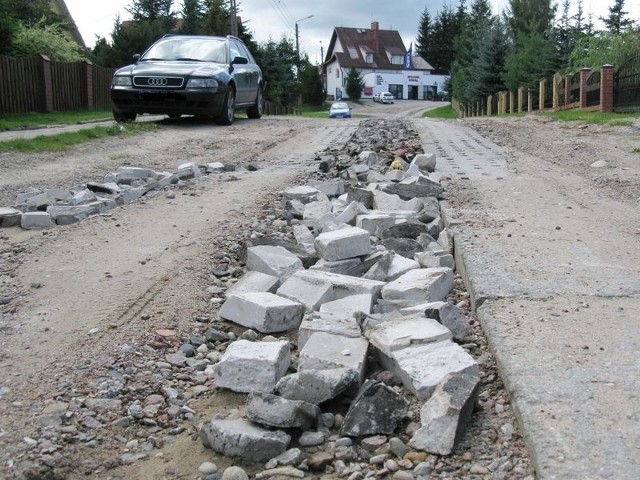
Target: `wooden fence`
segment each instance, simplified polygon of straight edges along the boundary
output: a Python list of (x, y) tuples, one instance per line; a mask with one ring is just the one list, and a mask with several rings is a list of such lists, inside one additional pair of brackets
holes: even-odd
[(90, 61), (69, 63), (50, 61), (45, 55), (23, 58), (0, 56), (0, 114), (78, 110), (83, 109), (94, 109), (111, 110), (111, 105), (109, 89), (114, 70), (95, 66)]
[(555, 111), (573, 108), (596, 110), (607, 112), (618, 110), (614, 102), (616, 83), (614, 75), (614, 66), (605, 64), (600, 71), (592, 72), (590, 68), (585, 68), (571, 75), (556, 74), (551, 78), (544, 78), (533, 88), (521, 87), (515, 91), (505, 91), (484, 98), (473, 105), (454, 104), (460, 117), (492, 115), (541, 111)]

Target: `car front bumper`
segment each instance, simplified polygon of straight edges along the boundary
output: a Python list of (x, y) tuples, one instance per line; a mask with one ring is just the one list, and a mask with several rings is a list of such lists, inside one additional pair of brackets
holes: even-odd
[(209, 89), (187, 90), (158, 90), (138, 89), (126, 87), (111, 87), (111, 98), (114, 110), (133, 113), (205, 115), (218, 116), (222, 111), (227, 88), (219, 88), (214, 91)]

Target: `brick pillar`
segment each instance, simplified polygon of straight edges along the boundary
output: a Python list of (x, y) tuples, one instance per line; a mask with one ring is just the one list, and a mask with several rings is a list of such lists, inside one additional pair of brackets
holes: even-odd
[(49, 112), (53, 111), (53, 91), (50, 59), (45, 55), (40, 55), (41, 63), (43, 86), (43, 96), (41, 104), (44, 112)]
[(612, 112), (614, 105), (614, 69), (613, 65), (607, 64), (601, 68), (600, 98), (600, 112)]
[(545, 79), (541, 79), (539, 83), (539, 93), (538, 110), (542, 112), (545, 108), (545, 104), (544, 106), (546, 96), (547, 80)]
[(90, 110), (94, 109), (95, 103), (94, 105), (93, 86), (93, 65), (88, 59), (84, 63), (85, 68), (86, 90), (86, 108)]
[(580, 109), (585, 109), (587, 106), (587, 82), (589, 77), (591, 73), (591, 69), (586, 67), (581, 69), (580, 74)]

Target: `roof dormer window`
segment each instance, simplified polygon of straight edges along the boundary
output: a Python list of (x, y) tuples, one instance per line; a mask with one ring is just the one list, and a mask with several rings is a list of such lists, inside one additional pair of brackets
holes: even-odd
[(367, 53), (365, 57), (365, 59), (366, 63), (370, 64), (373, 63), (373, 53)]

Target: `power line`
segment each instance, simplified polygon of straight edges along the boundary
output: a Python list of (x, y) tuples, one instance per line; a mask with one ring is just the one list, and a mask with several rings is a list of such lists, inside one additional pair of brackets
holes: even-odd
[(273, 9), (281, 18), (286, 29), (287, 29), (291, 28), (292, 22), (290, 22), (289, 18), (288, 20), (285, 13), (279, 8), (279, 4), (278, 0), (269, 0), (271, 5)]

